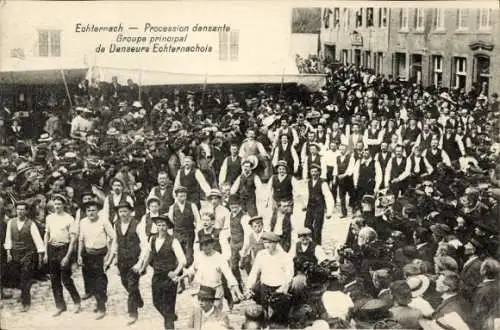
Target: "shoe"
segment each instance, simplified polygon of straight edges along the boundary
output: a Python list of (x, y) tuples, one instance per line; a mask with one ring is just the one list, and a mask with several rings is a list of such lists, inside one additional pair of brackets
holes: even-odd
[(10, 299), (14, 296), (10, 293), (2, 293), (1, 295), (1, 299), (3, 300), (8, 299)]
[(76, 306), (75, 307), (74, 312), (75, 314), (79, 314), (81, 311), (81, 304), (79, 303), (74, 305)]
[(92, 297), (94, 295), (90, 293), (85, 293), (87, 294), (83, 295), (81, 299), (84, 300), (86, 300)]
[(95, 320), (99, 320), (105, 317), (106, 313), (107, 312), (102, 311), (98, 311)]
[(28, 312), (30, 310), (30, 306), (28, 305), (26, 305), (22, 307), (21, 312), (24, 313)]
[(143, 308), (144, 306), (144, 301), (141, 299), (138, 303), (138, 308)]
[(56, 317), (58, 317), (59, 316), (67, 310), (66, 308), (64, 309), (59, 309), (51, 316)]
[(94, 313), (98, 313), (99, 311), (96, 307), (93, 311)]
[(137, 322), (138, 317), (136, 316), (130, 316), (127, 322), (127, 326), (128, 324), (129, 326)]

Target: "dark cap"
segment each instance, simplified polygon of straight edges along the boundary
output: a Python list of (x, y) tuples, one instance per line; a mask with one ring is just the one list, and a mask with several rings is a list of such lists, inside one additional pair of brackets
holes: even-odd
[(201, 245), (209, 243), (213, 243), (216, 242), (216, 238), (212, 235), (203, 235), (199, 240), (199, 244)]
[(196, 294), (198, 298), (198, 299), (211, 300), (216, 300), (216, 290), (213, 288), (205, 286), (200, 286), (200, 287), (197, 293)]
[(167, 225), (167, 227), (172, 228), (174, 227), (174, 225), (173, 223), (167, 215), (160, 215), (156, 217), (152, 217), (151, 221), (152, 220), (156, 225), (159, 222), (165, 222)]
[(263, 221), (263, 218), (260, 216), (256, 216), (251, 218), (250, 218), (248, 222), (249, 226), (250, 225), (255, 221)]
[(183, 186), (179, 186), (175, 188), (174, 191), (175, 194), (182, 193), (187, 193), (187, 188)]
[(228, 204), (231, 205), (241, 205), (241, 201), (239, 195), (230, 195), (229, 197)]
[(92, 200), (84, 204), (85, 209), (89, 208), (87, 207), (96, 206), (98, 209), (102, 207), (101, 203), (95, 200)]
[(134, 209), (130, 203), (126, 201), (122, 201), (124, 202), (121, 202), (116, 206), (115, 207), (116, 210), (118, 210), (122, 208), (126, 208), (132, 211)]

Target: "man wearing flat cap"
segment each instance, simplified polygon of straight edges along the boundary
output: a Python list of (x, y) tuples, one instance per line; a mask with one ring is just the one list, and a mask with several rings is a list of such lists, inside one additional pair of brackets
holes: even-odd
[(106, 314), (107, 291), (108, 281), (104, 265), (108, 264), (106, 257), (108, 253), (108, 245), (112, 246), (115, 239), (115, 233), (112, 225), (108, 220), (98, 214), (100, 204), (96, 201), (90, 201), (84, 205), (87, 217), (80, 220), (78, 252), (77, 254), (78, 264), (82, 266), (82, 272), (85, 278), (89, 280), (88, 284), (89, 294), (93, 295), (96, 299), (96, 309), (94, 310), (97, 314), (96, 319), (102, 319)]
[(27, 211), (28, 203), (21, 201), (16, 203), (16, 217), (9, 220), (6, 230), (6, 236), (4, 245), (7, 255), (7, 263), (14, 262), (15, 265), (19, 267), (20, 277), (21, 299), (22, 308), (21, 312), (25, 312), (29, 311), (31, 304), (31, 287), (35, 270), (37, 266), (35, 263), (37, 252), (39, 255), (39, 261), (38, 268), (40, 268), (45, 252), (44, 244), (34, 221), (27, 218)]
[(157, 178), (158, 182), (158, 186), (153, 187), (149, 194), (148, 198), (155, 197), (160, 200), (160, 206), (159, 213), (162, 214), (168, 212), (168, 208), (172, 205), (174, 201), (173, 196), (173, 184), (168, 175), (166, 171), (160, 171)]
[(118, 218), (114, 226), (116, 238), (113, 243), (108, 261), (104, 268), (108, 269), (111, 265), (115, 256), (118, 260), (117, 265), (121, 281), (128, 294), (128, 302), (127, 302), (129, 318), (127, 324), (130, 325), (136, 322), (138, 317), (138, 308), (142, 307), (144, 304), (139, 288), (139, 282), (141, 274), (143, 256), (147, 251), (148, 238), (145, 231), (141, 230), (136, 219), (132, 216), (133, 208), (130, 204), (123, 202), (116, 206)]
[(198, 330), (217, 327), (219, 325), (224, 328), (229, 329), (229, 319), (227, 314), (215, 307), (215, 302), (220, 299), (216, 297), (216, 290), (212, 288), (204, 286), (201, 286), (196, 294), (198, 302), (195, 306), (192, 314), (190, 317), (188, 324), (189, 328)]
[(307, 181), (307, 189), (304, 190), (303, 199), (307, 200), (306, 213), (304, 225), (312, 230), (313, 241), (317, 244), (321, 245), (322, 241), (322, 234), (324, 218), (330, 219), (333, 212), (333, 196), (326, 182), (321, 177), (321, 167), (317, 164), (312, 164), (309, 171), (311, 176)]
[(311, 178), (310, 171), (313, 165), (319, 166), (321, 170), (320, 175), (322, 179), (326, 179), (326, 175), (327, 171), (326, 164), (323, 157), (320, 154), (320, 145), (317, 143), (309, 143), (309, 152), (306, 157), (302, 159), (302, 179), (307, 179)]
[(78, 238), (79, 222), (76, 222), (72, 216), (64, 211), (64, 207), (67, 203), (67, 199), (63, 196), (59, 194), (55, 194), (52, 198), (55, 212), (48, 215), (45, 224), (45, 232), (44, 241), (47, 252), (45, 256), (44, 261), (48, 263), (51, 281), (52, 290), (57, 310), (54, 316), (58, 316), (67, 309), (63, 294), (63, 285), (68, 290), (75, 305), (75, 313), (79, 313), (81, 308), (80, 304), (81, 300), (80, 296), (71, 277), (71, 271), (72, 257), (75, 250)]
[(291, 248), (290, 255), (292, 258), (297, 257), (303, 258), (315, 264), (319, 264), (325, 260), (327, 260), (327, 256), (321, 246), (317, 244), (313, 241), (313, 233), (310, 228), (302, 227), (297, 230), (297, 233), (299, 241), (296, 244), (295, 248)]
[(279, 244), (280, 240), (279, 236), (270, 232), (266, 232), (261, 236), (264, 242), (265, 250), (260, 251), (257, 255), (251, 271), (247, 279), (246, 287), (248, 296), (253, 296), (254, 300), (266, 310), (268, 306), (268, 298), (273, 292), (282, 293), (287, 293), (293, 277), (293, 262), (289, 255), (285, 253)]

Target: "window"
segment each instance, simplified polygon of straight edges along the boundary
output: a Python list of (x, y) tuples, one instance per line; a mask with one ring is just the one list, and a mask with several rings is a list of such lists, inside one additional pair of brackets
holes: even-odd
[(420, 8), (415, 10), (415, 29), (420, 31), (424, 30), (424, 24), (425, 14), (425, 10), (422, 8)]
[(354, 64), (357, 68), (358, 67), (361, 65), (361, 50), (357, 49), (355, 50), (354, 51)]
[(363, 66), (366, 68), (371, 68), (371, 52), (369, 51), (365, 51), (364, 57), (364, 61)]
[(455, 80), (454, 84), (456, 88), (465, 88), (466, 86), (467, 67), (467, 63), (466, 58), (460, 57), (455, 57), (454, 60), (455, 71), (454, 69), (455, 77), (454, 81)]
[(333, 26), (334, 28), (338, 28), (340, 24), (340, 9), (338, 8), (334, 8), (333, 22)]
[(492, 9), (483, 8), (482, 10), (481, 8), (479, 15), (480, 15), (479, 20), (479, 28), (482, 29), (490, 29), (492, 26), (491, 18), (492, 14)]
[(406, 79), (406, 73), (407, 69), (406, 64), (406, 54), (404, 53), (395, 53), (395, 58), (394, 56), (395, 61), (394, 66), (395, 64), (395, 71), (396, 77)]
[(342, 50), (342, 63), (345, 65), (347, 65), (349, 61), (348, 60), (348, 50), (344, 50), (346, 49)]
[(61, 32), (57, 30), (38, 30), (38, 56), (43, 57), (61, 57), (61, 38), (60, 36)]
[(232, 30), (228, 32), (219, 32), (219, 60), (224, 61), (229, 61), (227, 60), (233, 61), (238, 60), (239, 50), (239, 30)]
[(422, 55), (418, 54), (412, 54), (411, 59), (411, 73), (410, 80), (419, 84), (421, 83), (422, 77)]
[(468, 27), (468, 26), (467, 22), (469, 13), (468, 9), (458, 9), (457, 16), (457, 28), (460, 30), (467, 29)]
[(350, 13), (349, 8), (344, 8), (343, 11), (343, 25), (345, 30), (348, 30), (350, 26)]
[(374, 9), (372, 8), (367, 8), (366, 13), (366, 26), (369, 27), (374, 26)]
[(433, 25), (435, 30), (444, 30), (444, 9), (440, 8), (436, 8), (435, 10), (434, 8), (434, 14)]
[(408, 23), (409, 9), (407, 8), (402, 8), (400, 11), (400, 28), (401, 30), (405, 30), (408, 29)]
[(488, 93), (489, 80), (491, 76), (490, 73), (490, 57), (482, 55), (479, 55), (474, 58), (475, 63), (476, 77), (476, 83), (477, 83), (482, 86), (481, 87), (484, 93)]
[(387, 27), (387, 8), (379, 8), (378, 23), (378, 27)]
[(356, 11), (356, 16), (355, 27), (362, 27), (363, 10), (363, 8), (361, 8)]
[(374, 53), (374, 66), (375, 72), (376, 74), (380, 74), (382, 72), (383, 68), (383, 53), (381, 52), (376, 52), (378, 53)]
[(441, 85), (442, 85), (443, 71), (443, 57), (441, 56), (437, 55), (432, 57), (432, 67), (433, 73), (432, 77), (434, 86), (437, 87)]

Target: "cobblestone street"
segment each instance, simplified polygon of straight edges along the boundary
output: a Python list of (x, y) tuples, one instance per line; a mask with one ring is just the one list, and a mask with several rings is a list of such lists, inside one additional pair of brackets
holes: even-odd
[[(125, 289), (121, 285), (117, 269), (113, 267), (107, 272), (109, 281), (108, 290), (107, 315), (104, 319), (98, 321), (94, 320), (94, 315), (95, 299), (90, 299), (82, 302), (82, 311), (79, 315), (72, 312), (73, 307), (71, 299), (65, 290), (65, 296), (68, 307), (68, 311), (56, 318), (52, 317), (55, 307), (49, 281), (35, 283), (32, 288), (32, 307), (28, 313), (20, 313), (21, 306), (16, 301), (20, 294), (20, 290), (14, 290), (14, 299), (1, 301), (2, 307), (0, 311), (1, 330), (34, 329), (114, 329), (126, 327), (127, 317), (127, 306)], [(139, 319), (137, 323), (127, 328), (134, 329), (163, 329), (162, 318), (152, 304), (151, 291), (151, 285), (152, 269), (148, 269), (147, 274), (141, 278), (141, 290), (145, 303), (144, 307), (139, 312)], [(325, 252), (330, 256), (338, 242), (345, 239), (349, 222), (347, 218), (339, 219), (338, 209), (335, 209), (335, 217), (325, 222), (323, 238)], [(176, 328), (186, 328), (192, 309), (193, 303), (192, 288), (178, 296), (176, 305), (178, 318)], [(235, 328), (239, 328), (244, 319), (244, 309), (254, 301), (245, 301), (235, 306), (229, 316), (231, 325)], [(78, 292), (83, 293), (83, 283), (81, 270), (77, 269), (73, 276)], [(301, 224), (294, 224), (295, 228)], [(262, 209), (263, 214), (268, 213)], [(301, 212), (299, 209), (294, 212)]]

